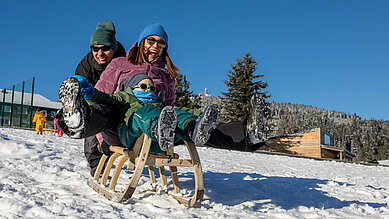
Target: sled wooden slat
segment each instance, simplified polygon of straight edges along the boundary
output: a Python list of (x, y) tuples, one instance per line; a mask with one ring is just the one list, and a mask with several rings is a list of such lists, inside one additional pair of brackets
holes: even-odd
[(131, 155), (133, 152), (126, 148), (117, 146), (111, 146), (109, 147), (110, 151), (114, 152), (128, 156), (132, 156)]
[(42, 130), (43, 135), (50, 136), (57, 136), (58, 134), (58, 130), (54, 129), (43, 128), (43, 132)]
[(109, 186), (109, 190), (114, 190), (117, 183), (118, 178), (121, 170), (124, 164), (129, 158), (128, 156), (122, 156), (119, 161), (118, 164), (117, 164), (114, 172)]
[[(161, 159), (155, 158), (148, 158), (146, 162), (146, 165), (159, 166), (176, 166), (189, 167), (193, 167), (191, 160), (181, 159), (169, 159), (165, 158)], [(140, 158), (136, 158), (137, 161)]]
[(159, 171), (160, 175), (161, 185), (164, 190), (167, 186), (167, 179), (166, 175), (165, 168), (164, 166), (158, 166)]
[(100, 174), (108, 156), (107, 156), (104, 154), (103, 154), (100, 160), (94, 175), (93, 180), (98, 180), (100, 176)]
[[(110, 200), (118, 202), (124, 202), (132, 197), (137, 186), (140, 178), (145, 167), (147, 166), (150, 178), (150, 182), (153, 190), (158, 191), (154, 166), (158, 167), (161, 183), (161, 187), (167, 194), (175, 199), (180, 203), (188, 207), (194, 207), (199, 205), (203, 198), (204, 194), (203, 175), (199, 156), (196, 148), (193, 143), (185, 142), (186, 147), (190, 155), (190, 159), (179, 159), (179, 155), (174, 152), (174, 146), (167, 152), (156, 154), (150, 154), (151, 140), (149, 137), (143, 134), (136, 142), (132, 151), (122, 147), (114, 146), (110, 146), (110, 150), (114, 152), (109, 158), (104, 154), (101, 158), (94, 177), (87, 183), (90, 187)], [(180, 186), (177, 167), (192, 167), (194, 172), (194, 195), (190, 199), (186, 199), (179, 196), (180, 190)], [(127, 169), (132, 170), (132, 175), (128, 184), (124, 191), (121, 192), (115, 191), (119, 176), (125, 162), (128, 162)], [(169, 167), (171, 179), (174, 188), (173, 192), (168, 190), (168, 182), (165, 167)], [(109, 181), (109, 176), (112, 168), (114, 169), (113, 173)], [(117, 161), (114, 167), (114, 162), (118, 159)], [(105, 169), (103, 170), (105, 164)]]
[[(139, 156), (140, 159), (135, 163), (136, 167), (130, 182), (127, 188), (121, 196), (118, 202), (122, 202), (130, 198), (135, 190), (136, 187), (138, 183), (145, 165), (146, 160), (149, 153), (150, 148), (151, 144), (151, 139), (148, 137), (144, 137), (143, 145), (141, 150)], [(134, 147), (139, 147), (139, 145), (138, 145)]]
[[(174, 188), (174, 193), (176, 194), (180, 193), (180, 186), (178, 178), (178, 171), (176, 166), (169, 166), (170, 171)], [(172, 148), (167, 152), (167, 155), (173, 157), (174, 159), (178, 159), (179, 157), (179, 155), (174, 153), (174, 147), (170, 147)]]
[(120, 156), (121, 156), (121, 154), (116, 152), (110, 156), (107, 163), (104, 171), (102, 176), (101, 183), (102, 185), (106, 186), (107, 180), (112, 167), (115, 160)]
[(150, 182), (153, 188), (155, 187), (156, 181), (155, 171), (153, 166), (148, 166), (149, 174), (150, 178)]

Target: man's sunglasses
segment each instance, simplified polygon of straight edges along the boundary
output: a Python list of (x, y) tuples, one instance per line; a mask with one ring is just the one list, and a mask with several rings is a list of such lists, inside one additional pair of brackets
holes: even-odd
[(156, 87), (152, 85), (150, 85), (143, 83), (141, 83), (137, 85), (133, 88), (139, 88), (143, 90), (147, 90), (148, 88), (151, 92), (155, 92), (156, 91)]
[(152, 46), (156, 43), (157, 43), (157, 47), (162, 49), (166, 47), (166, 43), (162, 40), (157, 41), (155, 38), (151, 37), (150, 37), (146, 39), (146, 42), (151, 46)]
[(93, 52), (98, 52), (100, 49), (104, 52), (108, 51), (112, 48), (109, 46), (103, 45), (105, 46), (99, 47), (92, 46), (91, 49)]

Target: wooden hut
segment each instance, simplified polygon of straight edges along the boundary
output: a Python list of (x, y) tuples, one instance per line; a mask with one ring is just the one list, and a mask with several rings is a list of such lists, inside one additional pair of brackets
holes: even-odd
[(331, 134), (320, 128), (316, 128), (306, 132), (293, 134), (285, 136), (270, 139), (265, 143), (267, 144), (258, 150), (263, 150), (275, 152), (285, 153), (298, 155), (308, 157), (332, 159), (344, 160), (351, 161), (354, 156), (350, 151), (340, 148), (334, 146), (333, 136)]

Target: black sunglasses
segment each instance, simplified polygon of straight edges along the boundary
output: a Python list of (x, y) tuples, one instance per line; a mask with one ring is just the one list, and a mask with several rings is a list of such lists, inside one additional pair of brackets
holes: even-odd
[(91, 46), (91, 50), (94, 52), (98, 52), (100, 49), (104, 52), (108, 51), (112, 48), (109, 46), (103, 45), (105, 46), (99, 47)]
[(150, 89), (151, 92), (155, 92), (156, 91), (156, 87), (152, 85), (150, 85), (143, 83), (141, 83), (133, 87), (136, 88), (141, 88), (139, 89), (145, 90)]

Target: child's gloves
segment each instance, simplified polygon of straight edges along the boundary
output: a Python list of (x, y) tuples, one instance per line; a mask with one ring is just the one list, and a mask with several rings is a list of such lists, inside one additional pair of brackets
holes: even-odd
[(84, 99), (89, 100), (87, 99), (91, 99), (95, 96), (96, 92), (93, 85), (89, 83), (87, 79), (85, 77), (78, 75), (74, 75), (73, 77), (77, 79), (79, 82), (81, 88), (81, 92), (83, 95)]
[(100, 144), (99, 145), (98, 149), (101, 150), (99, 151), (108, 156), (110, 156), (114, 153), (111, 151), (110, 151), (109, 147), (111, 146), (109, 145), (104, 141)]

